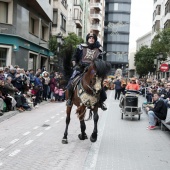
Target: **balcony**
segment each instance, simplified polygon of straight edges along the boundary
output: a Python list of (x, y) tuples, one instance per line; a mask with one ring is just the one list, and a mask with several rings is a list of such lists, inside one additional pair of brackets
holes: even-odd
[(77, 18), (73, 18), (74, 22), (75, 20), (76, 28), (82, 28), (82, 20)]
[(93, 13), (95, 14), (90, 14), (91, 19), (99, 19), (101, 22), (102, 18), (102, 15), (99, 13)]
[(102, 6), (101, 3), (91, 3), (90, 6), (90, 8), (94, 8), (98, 10), (102, 10)]
[(163, 26), (169, 19), (170, 21), (170, 13), (167, 13), (164, 18), (163, 21)]
[(99, 24), (92, 24), (90, 28), (93, 30), (95, 30), (100, 31), (101, 29), (101, 25)]

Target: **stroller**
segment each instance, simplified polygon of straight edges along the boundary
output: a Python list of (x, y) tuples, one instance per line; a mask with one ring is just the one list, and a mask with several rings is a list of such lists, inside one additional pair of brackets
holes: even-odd
[(135, 115), (138, 115), (138, 120), (140, 120), (140, 117), (142, 113), (141, 108), (142, 107), (138, 107), (138, 97), (139, 91), (129, 90), (127, 90), (125, 95), (121, 97), (120, 101), (120, 105), (119, 105), (121, 108), (121, 118), (122, 120), (124, 115), (126, 116), (130, 116), (131, 120), (132, 120)]

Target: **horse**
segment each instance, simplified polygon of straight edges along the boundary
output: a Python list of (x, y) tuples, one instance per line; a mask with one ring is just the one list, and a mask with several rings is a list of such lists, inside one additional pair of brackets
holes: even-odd
[[(77, 108), (76, 112), (80, 122), (81, 133), (78, 136), (79, 139), (82, 140), (88, 139), (87, 135), (85, 132), (86, 128), (85, 119), (86, 108), (90, 109), (89, 116), (87, 120), (89, 120), (92, 118), (92, 114), (93, 114), (94, 126), (94, 128), (90, 138), (91, 142), (96, 142), (98, 130), (97, 129), (97, 125), (99, 117), (98, 112), (100, 97), (100, 93), (102, 89), (102, 85), (103, 81), (107, 74), (110, 70), (110, 63), (107, 62), (100, 59), (94, 59), (88, 67), (83, 73), (81, 77), (78, 81), (74, 87), (74, 93), (72, 97), (72, 106), (66, 106), (66, 126), (64, 134), (64, 138), (63, 136), (62, 141), (63, 144), (67, 144), (68, 142), (67, 138), (68, 134), (68, 127), (70, 122), (70, 118), (72, 107), (73, 105), (77, 106)], [(68, 99), (68, 90), (66, 90), (66, 99)]]

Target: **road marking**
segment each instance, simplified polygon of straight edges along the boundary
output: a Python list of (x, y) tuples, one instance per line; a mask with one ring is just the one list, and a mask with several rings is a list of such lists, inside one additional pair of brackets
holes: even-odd
[(58, 120), (54, 123), (59, 123), (61, 121)]
[(52, 116), (51, 119), (54, 119), (55, 117), (56, 116)]
[(64, 117), (59, 118), (62, 119), (64, 119)]
[(4, 150), (6, 148), (0, 148), (0, 152)]
[(39, 126), (36, 126), (33, 128), (34, 130), (39, 128)]
[(28, 145), (32, 143), (33, 141), (34, 140), (30, 140), (28, 141), (23, 145)]
[(44, 133), (42, 132), (41, 132), (36, 135), (36, 136), (40, 136)]
[(8, 155), (12, 157), (18, 154), (21, 150), (16, 150), (10, 154)]
[(47, 128), (44, 129), (47, 130), (51, 129), (51, 127), (47, 127)]
[(60, 114), (57, 113), (56, 115), (58, 116)]
[(18, 140), (19, 142), (19, 139), (15, 139), (11, 141), (10, 144), (13, 144), (17, 142)]
[(50, 121), (51, 120), (46, 120), (45, 123)]
[(24, 133), (23, 136), (25, 136), (31, 133), (29, 130), (28, 132)]
[(0, 166), (4, 165), (2, 164), (4, 163), (0, 162)]
[(65, 111), (60, 111), (63, 112)]

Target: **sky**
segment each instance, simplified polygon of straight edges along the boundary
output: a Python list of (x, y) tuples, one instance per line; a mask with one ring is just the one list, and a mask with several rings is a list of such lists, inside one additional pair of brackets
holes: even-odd
[(131, 0), (131, 13), (130, 30), (130, 37), (129, 52), (135, 52), (136, 46), (136, 40), (140, 37), (152, 30), (152, 23), (153, 5), (153, 0)]

